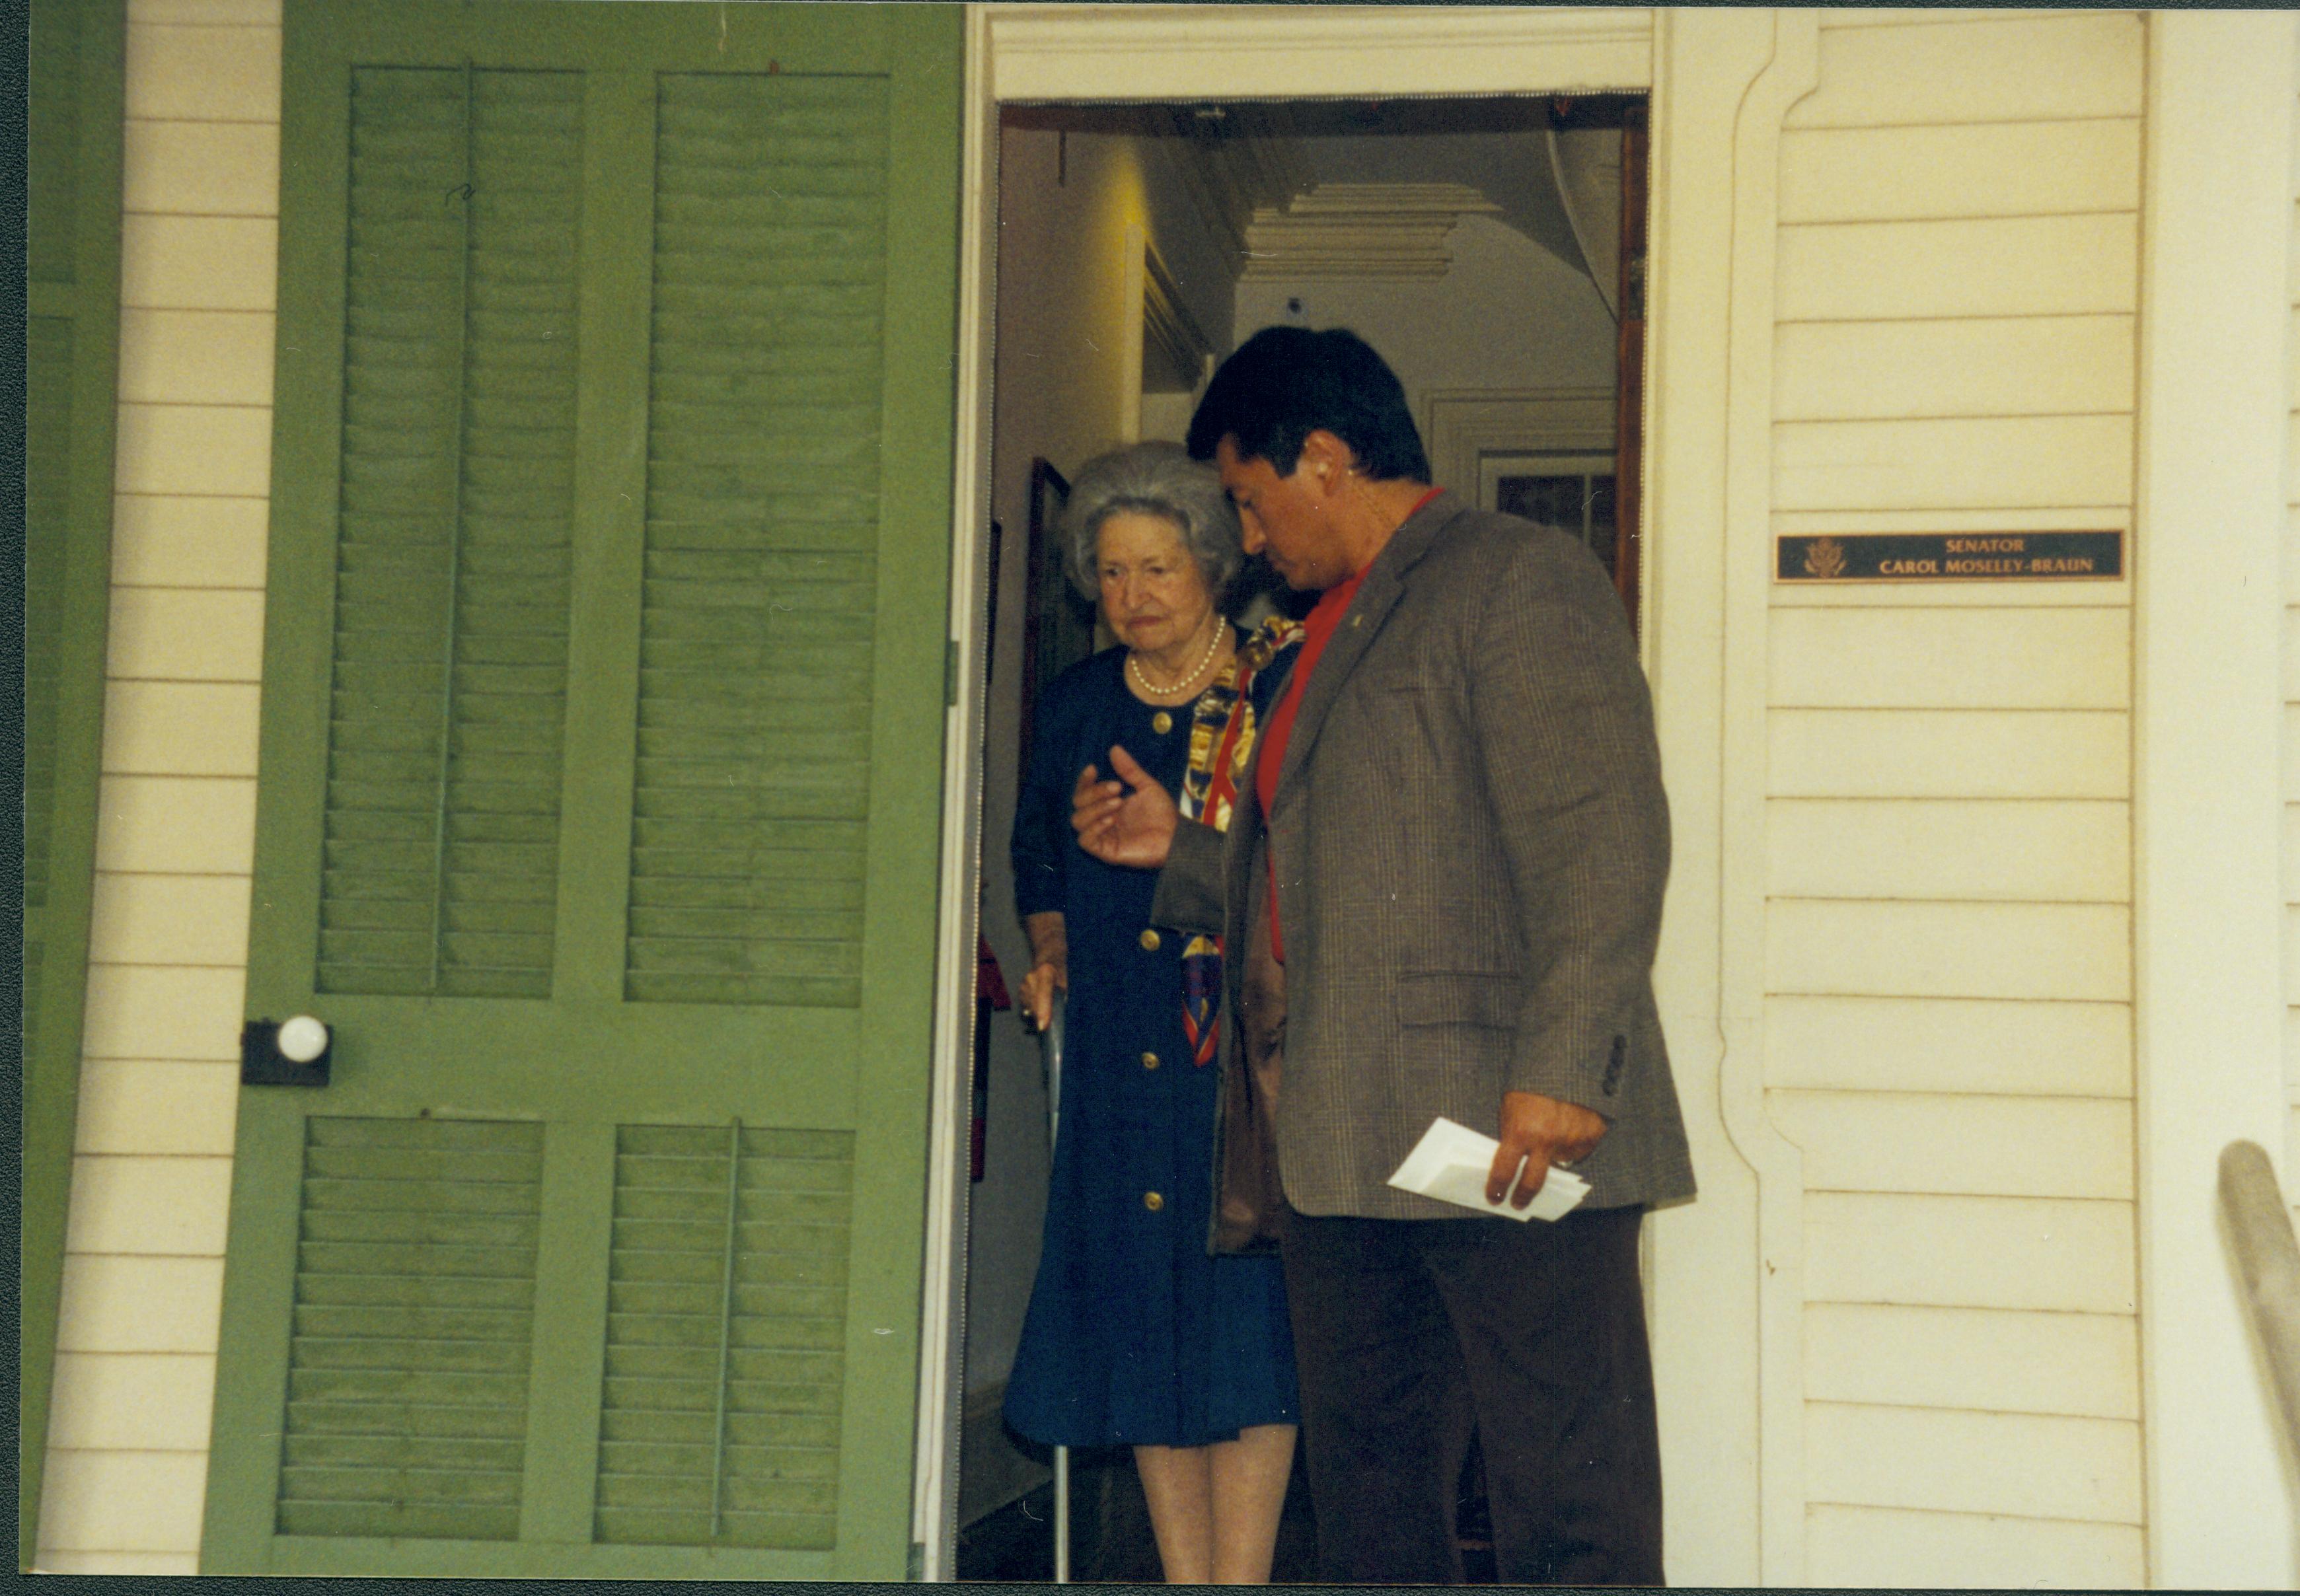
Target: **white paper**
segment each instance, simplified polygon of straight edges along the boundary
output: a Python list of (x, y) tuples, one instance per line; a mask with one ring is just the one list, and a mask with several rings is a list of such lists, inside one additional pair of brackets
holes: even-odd
[(1531, 1203), (1522, 1209), (1512, 1206), (1507, 1195), (1499, 1205), (1486, 1201), (1485, 1187), (1499, 1144), (1496, 1140), (1439, 1116), (1388, 1182), (1391, 1186), (1483, 1212), (1521, 1221), (1537, 1218), (1553, 1222), (1572, 1209), (1588, 1194), (1588, 1183), (1569, 1170), (1553, 1165)]

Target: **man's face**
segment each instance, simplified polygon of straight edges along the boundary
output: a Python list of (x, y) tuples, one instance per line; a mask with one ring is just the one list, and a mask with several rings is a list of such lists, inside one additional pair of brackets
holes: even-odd
[(1312, 474), (1305, 453), (1289, 476), (1280, 477), (1266, 459), (1239, 459), (1234, 436), (1225, 436), (1217, 445), (1215, 459), (1221, 482), (1239, 513), (1246, 552), (1262, 553), (1287, 584), (1296, 591), (1323, 591), (1351, 575), (1330, 520), (1323, 482)]

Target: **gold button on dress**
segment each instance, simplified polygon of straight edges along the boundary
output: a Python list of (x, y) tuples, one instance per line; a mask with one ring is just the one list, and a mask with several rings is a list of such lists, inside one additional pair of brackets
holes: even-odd
[(1160, 1066), (1160, 1059), (1154, 1052), (1145, 1052), (1141, 1056), (1142, 1066), (1146, 1069), (1154, 1070)]
[(1146, 1193), (1143, 1200), (1146, 1208), (1154, 1212), (1162, 1210), (1165, 1201), (1161, 1193), (1153, 1191)]
[(1154, 732), (1162, 736), (1171, 731), (1173, 723), (1171, 715), (1162, 710), (1154, 714), (1151, 723)]
[(1154, 952), (1161, 946), (1161, 939), (1157, 932), (1152, 928), (1145, 928), (1141, 933), (1138, 940), (1141, 947), (1147, 952)]

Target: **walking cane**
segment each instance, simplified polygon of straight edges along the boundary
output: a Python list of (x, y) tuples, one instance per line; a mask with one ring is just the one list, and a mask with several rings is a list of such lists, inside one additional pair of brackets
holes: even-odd
[[(1065, 1025), (1065, 993), (1058, 986), (1052, 992), (1049, 1021), (1042, 1036), (1048, 1118), (1050, 1156), (1058, 1138)], [(1054, 1450), (1054, 1582), (1059, 1585), (1071, 1583), (1069, 1448), (1058, 1444)]]

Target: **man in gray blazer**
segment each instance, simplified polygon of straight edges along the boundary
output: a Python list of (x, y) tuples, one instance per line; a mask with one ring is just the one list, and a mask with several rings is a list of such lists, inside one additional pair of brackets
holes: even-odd
[[(1693, 1195), (1689, 1160), (1651, 985), (1670, 840), (1650, 705), (1629, 626), (1604, 570), (1576, 540), (1436, 491), (1397, 378), (1354, 334), (1277, 327), (1251, 338), (1217, 371), (1189, 430), (1191, 453), (1216, 461), (1254, 550), (1295, 588), (1323, 594), (1278, 707), (1268, 719), (1227, 835), (1178, 819), (1164, 791), (1115, 748), (1112, 780), (1089, 767), (1075, 795), (1079, 844), (1098, 858), (1162, 869), (1153, 923), (1225, 935), (1224, 1092), (1214, 1226), (1217, 1247), (1283, 1240), (1323, 1577), (1345, 1582), (1458, 1582), (1454, 1487), (1473, 1423), (1484, 1454), (1498, 1578), (1506, 1583), (1660, 1584), (1660, 1470), (1637, 1249), (1643, 1209)], [(1528, 1206), (1552, 1165), (1571, 1165), (1591, 1187), (1580, 1208), (1553, 1224), (1477, 1216), (1386, 1183), (1439, 1115), (1497, 1136), (1487, 1200)]]

